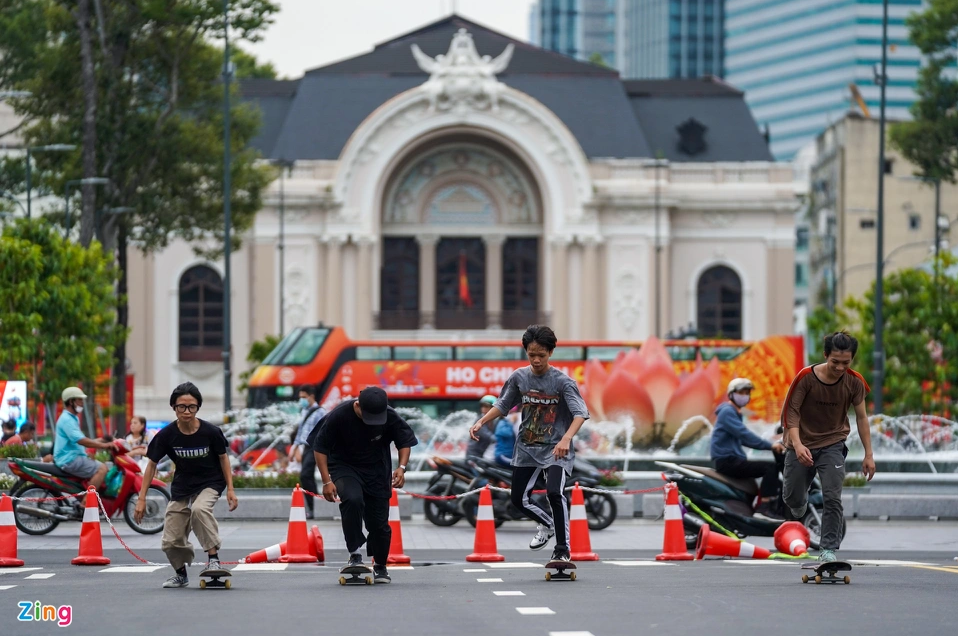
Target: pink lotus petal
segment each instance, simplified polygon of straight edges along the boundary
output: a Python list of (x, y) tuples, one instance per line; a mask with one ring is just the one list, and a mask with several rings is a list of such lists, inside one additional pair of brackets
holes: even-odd
[(659, 359), (653, 359), (643, 368), (637, 378), (638, 382), (643, 386), (651, 398), (655, 413), (655, 421), (660, 422), (664, 420), (667, 407), (672, 396), (680, 384), (680, 379), (676, 374), (672, 362)]
[[(664, 443), (670, 443), (672, 439), (685, 420), (697, 415), (708, 417), (712, 412), (715, 399), (713, 385), (703, 368), (694, 372), (684, 380), (671, 397), (664, 417), (665, 425), (662, 437)], [(692, 425), (684, 433), (679, 445), (687, 443), (701, 432), (703, 427), (696, 425)]]
[(723, 388), (721, 382), (721, 371), (718, 359), (714, 356), (705, 368), (705, 372), (710, 381), (712, 382), (714, 389), (713, 393), (716, 399), (720, 399), (723, 392)]
[(651, 427), (654, 421), (654, 408), (650, 397), (646, 390), (625, 371), (619, 369), (613, 371), (609, 376), (602, 395), (602, 402), (605, 413), (609, 418), (631, 417), (636, 427)]
[(658, 338), (651, 336), (643, 343), (638, 353), (639, 358), (643, 366), (649, 366), (654, 360), (662, 361), (672, 366), (672, 359), (665, 347)]
[(594, 359), (587, 361), (585, 366), (583, 388), (583, 395), (585, 399), (591, 415), (596, 421), (601, 421), (606, 419), (602, 396), (604, 390), (608, 380), (608, 373), (602, 363)]
[(639, 352), (634, 348), (623, 354), (620, 352), (612, 366), (612, 371), (618, 371), (620, 370), (625, 372), (634, 379), (638, 378), (643, 368), (643, 364), (641, 360)]

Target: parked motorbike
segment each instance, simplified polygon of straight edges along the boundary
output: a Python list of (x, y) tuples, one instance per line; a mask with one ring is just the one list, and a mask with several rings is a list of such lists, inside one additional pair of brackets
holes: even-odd
[[(468, 460), (451, 459), (434, 455), (428, 462), (435, 471), (427, 485), (426, 494), (434, 496), (445, 496), (458, 495), (466, 492), (477, 473), (472, 463)], [(448, 527), (456, 524), (464, 515), (461, 509), (459, 500), (432, 500), (426, 499), (424, 503), (424, 514), (433, 523), (438, 526)]]
[[(611, 494), (584, 492), (587, 519), (590, 530), (602, 530), (612, 524), (617, 514), (617, 505)], [(478, 474), (469, 485), (467, 491), (480, 488), (487, 484), (504, 488), (511, 488), (513, 472), (511, 467), (505, 467), (483, 459), (477, 459), (473, 461)], [(492, 491), (494, 516), (496, 528), (506, 521), (529, 520), (527, 516), (512, 504), (510, 492)], [(567, 481), (569, 485), (577, 482), (584, 487), (599, 487), (601, 474), (597, 468), (585, 460), (575, 457), (571, 478)], [(475, 494), (461, 499), (461, 509), (468, 522), (475, 528), (477, 519), (479, 496)], [(533, 494), (529, 497), (540, 507), (546, 510), (551, 509), (546, 494)], [(541, 475), (532, 490), (544, 490), (546, 485)], [(567, 497), (567, 501), (571, 504), (571, 497)]]
[[(14, 519), (19, 530), (31, 535), (41, 535), (49, 533), (63, 521), (83, 521), (85, 500), (82, 496), (57, 500), (52, 499), (72, 494), (79, 495), (87, 490), (88, 481), (64, 472), (54, 464), (40, 461), (12, 458), (9, 465), (10, 471), (20, 479), (10, 491), (14, 498), (47, 499), (46, 501), (21, 501), (13, 499)], [(110, 451), (114, 465), (107, 477), (104, 490), (100, 496), (107, 518), (114, 518), (121, 510), (127, 525), (140, 534), (155, 534), (163, 531), (165, 511), (171, 496), (165, 483), (154, 478), (148, 489), (146, 511), (141, 523), (134, 522), (134, 514), (143, 480), (139, 465), (126, 454), (127, 450), (121, 442), (114, 442)]]
[[(722, 532), (717, 523), (742, 538), (750, 536), (773, 536), (775, 531), (784, 521), (767, 520), (755, 517), (753, 504), (757, 501), (759, 490), (756, 480), (728, 477), (710, 468), (656, 460), (656, 464), (665, 468), (662, 479), (676, 483), (680, 493), (711, 518), (715, 523), (711, 523), (682, 502), (686, 543), (691, 549), (695, 544), (701, 526), (708, 524), (712, 530)], [(801, 521), (809, 531), (811, 548), (816, 549), (820, 548), (823, 498), (820, 480), (816, 477), (811, 485), (808, 498), (808, 510)], [(846, 526), (842, 524), (842, 538)]]

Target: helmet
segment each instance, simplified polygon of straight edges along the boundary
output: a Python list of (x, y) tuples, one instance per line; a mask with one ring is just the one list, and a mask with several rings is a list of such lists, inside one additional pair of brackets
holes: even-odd
[(727, 395), (746, 389), (750, 390), (754, 389), (752, 382), (746, 378), (736, 378), (731, 380), (727, 389)]
[(480, 400), (480, 404), (492, 406), (496, 403), (496, 397), (491, 395), (484, 395)]
[(61, 396), (62, 401), (66, 402), (72, 399), (86, 399), (87, 397), (81, 389), (77, 387), (69, 387), (64, 389)]

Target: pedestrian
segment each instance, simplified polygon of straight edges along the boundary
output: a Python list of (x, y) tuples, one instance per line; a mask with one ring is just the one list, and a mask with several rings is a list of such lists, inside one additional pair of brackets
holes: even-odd
[[(482, 458), (488, 448), (494, 444), (496, 440), (495, 430), (496, 426), (496, 420), (490, 420), (487, 426), (482, 427), (477, 433), (478, 439), (471, 439), (467, 445), (466, 452), (466, 458)], [(482, 416), (489, 412), (496, 401), (496, 397), (491, 395), (486, 395), (480, 399), (480, 415)]]
[[(729, 401), (716, 408), (717, 417), (710, 440), (710, 455), (717, 472), (730, 477), (752, 479), (762, 477), (759, 504), (752, 516), (773, 522), (785, 519), (779, 514), (780, 485), (779, 474), (783, 468), (785, 447), (780, 443), (762, 439), (744, 426), (742, 410), (749, 402), (753, 385), (749, 378), (734, 378), (729, 384), (726, 392)], [(772, 450), (775, 462), (748, 461), (742, 446), (763, 450)]]
[(175, 387), (170, 398), (170, 404), (177, 418), (155, 434), (149, 445), (146, 456), (148, 461), (134, 513), (134, 522), (140, 523), (145, 513), (147, 491), (156, 473), (156, 464), (168, 455), (176, 468), (171, 486), (171, 499), (166, 509), (161, 546), (174, 570), (174, 575), (163, 584), (163, 588), (179, 588), (189, 586), (187, 567), (193, 560), (194, 550), (188, 539), (191, 531), (195, 534), (202, 548), (208, 555), (206, 570), (221, 570), (218, 552), (221, 546), (217, 522), (213, 514), (213, 507), (225, 488), (230, 512), (236, 509), (238, 501), (233, 488), (231, 467), (227, 453), (227, 441), (221, 429), (196, 417), (202, 403), (202, 395), (194, 384), (187, 382)]
[(22, 445), (22, 437), (17, 432), (17, 422), (12, 418), (2, 423), (2, 437), (0, 437), (0, 446), (7, 446)]
[[(302, 422), (299, 426), (294, 442), (297, 455), (296, 459), (301, 462), (300, 473), (300, 482), (303, 488), (311, 493), (319, 494), (315, 477), (316, 465), (315, 455), (307, 444), (310, 435), (318, 423), (328, 412), (316, 402), (316, 390), (314, 385), (307, 384), (299, 387), (299, 397), (300, 405), (303, 410)], [(304, 498), (307, 519), (314, 519), (314, 503), (312, 494)]]
[(850, 431), (849, 408), (854, 406), (859, 434), (865, 453), (861, 469), (870, 482), (877, 468), (872, 453), (870, 428), (864, 400), (870, 389), (862, 376), (850, 367), (858, 348), (858, 341), (844, 330), (827, 335), (824, 340), (824, 362), (812, 365), (801, 370), (793, 380), (786, 396), (781, 422), (784, 429), (785, 454), (783, 499), (793, 518), (801, 520), (807, 510), (808, 489), (816, 473), (820, 477), (824, 502), (822, 524), (820, 562), (831, 562), (837, 560), (835, 552), (839, 549), (844, 532), (842, 493), (845, 474), (846, 440)]
[(511, 419), (512, 414), (509, 416), (500, 418), (496, 424), (495, 433), (496, 442), (494, 459), (496, 464), (503, 466), (511, 466), (517, 438), (517, 427)]
[[(359, 550), (363, 544), (367, 544), (367, 556), (374, 558), (374, 579), (377, 584), (391, 582), (386, 566), (391, 538), (389, 522), (389, 503), (392, 488), (402, 488), (411, 450), (418, 442), (409, 424), (389, 406), (385, 390), (371, 385), (361, 391), (358, 398), (346, 400), (328, 413), (315, 428), (308, 440), (323, 482), (322, 495), (331, 503), (339, 497), (343, 531), (349, 555), (347, 567), (362, 566), (363, 562)], [(398, 451), (398, 467), (392, 471), (390, 443), (394, 443)], [(363, 522), (369, 536), (363, 535)]]
[(145, 469), (147, 463), (145, 456), (152, 437), (147, 430), (147, 421), (145, 417), (141, 416), (134, 416), (130, 422), (130, 433), (126, 436), (125, 440), (128, 451), (128, 456), (132, 458), (140, 466), (141, 470)]
[[(548, 326), (532, 325), (526, 329), (521, 341), (531, 365), (513, 371), (503, 387), (496, 404), (471, 427), (470, 436), (476, 440), (478, 430), (489, 421), (503, 417), (514, 405), (521, 405), (521, 421), (512, 461), (514, 476), (512, 486), (512, 503), (539, 524), (529, 548), (536, 550), (543, 548), (554, 535), (557, 541), (551, 560), (570, 560), (569, 537), (569, 518), (565, 484), (572, 471), (574, 456), (572, 441), (589, 414), (574, 380), (548, 363), (558, 342), (555, 333)], [(544, 475), (551, 514), (530, 501), (530, 494), (540, 475)]]

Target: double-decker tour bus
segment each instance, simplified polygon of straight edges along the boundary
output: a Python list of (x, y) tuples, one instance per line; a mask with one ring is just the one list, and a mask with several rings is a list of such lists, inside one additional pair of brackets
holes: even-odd
[[(317, 401), (328, 406), (355, 395), (368, 385), (380, 386), (386, 391), (392, 406), (416, 407), (435, 419), (461, 409), (476, 410), (476, 400), (486, 394), (497, 395), (505, 381), (514, 370), (528, 364), (519, 341), (489, 340), (465, 341), (439, 338), (428, 341), (351, 340), (342, 327), (317, 326), (296, 329), (287, 335), (254, 372), (249, 380), (248, 407), (260, 408), (279, 402), (296, 400), (298, 386), (311, 383), (317, 387)], [(732, 377), (749, 377), (755, 385), (749, 409), (767, 422), (777, 421), (790, 381), (804, 364), (802, 336), (774, 336), (755, 341), (691, 339), (661, 341), (671, 358), (677, 377), (692, 373), (699, 365), (717, 359), (721, 377), (721, 392)], [(550, 363), (571, 377), (584, 389), (586, 361), (597, 360), (608, 369), (627, 351), (641, 348), (642, 342), (586, 341), (560, 341)]]

